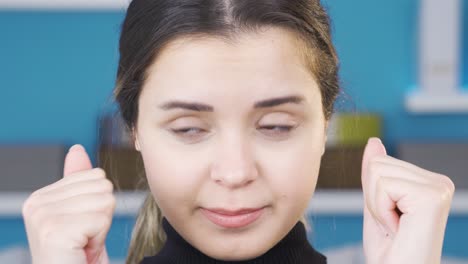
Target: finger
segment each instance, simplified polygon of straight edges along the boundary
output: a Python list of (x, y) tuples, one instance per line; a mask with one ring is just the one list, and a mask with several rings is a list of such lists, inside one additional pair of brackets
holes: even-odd
[(390, 237), (386, 234), (391, 234), (390, 230), (387, 229), (387, 227), (372, 215), (366, 203), (364, 203), (363, 224), (363, 236), (366, 240), (369, 237), (375, 237), (376, 234), (381, 234), (383, 239), (384, 238), (388, 238)]
[[(428, 185), (402, 179), (386, 177), (381, 177), (379, 181), (379, 191), (376, 198), (380, 208), (384, 211), (377, 214), (382, 217), (389, 228), (398, 233), (399, 240), (411, 245), (421, 246), (426, 247), (411, 251), (411, 254), (418, 254), (424, 252), (419, 259), (423, 259), (424, 255), (432, 251), (438, 256), (431, 259), (440, 259), (440, 255), (443, 243), (443, 239), (452, 196), (452, 191), (443, 186)], [(394, 214), (395, 210), (389, 210), (389, 205), (394, 203), (397, 207), (403, 214), (399, 217)], [(433, 249), (437, 249), (436, 253)]]
[[(42, 193), (41, 197), (37, 200), (36, 204), (37, 206), (59, 201), (76, 196), (85, 194), (102, 193), (113, 193), (113, 186), (111, 182), (104, 178), (100, 179), (95, 179), (84, 181), (80, 181), (72, 184), (64, 185), (63, 187), (52, 189), (45, 193)], [(39, 195), (38, 193), (34, 195)]]
[(94, 193), (90, 194), (86, 194), (74, 196), (63, 200), (54, 202), (41, 206), (40, 216), (37, 218), (41, 218), (43, 214), (46, 217), (50, 217), (51, 213), (57, 212), (57, 214), (79, 214), (89, 212), (104, 212), (109, 214), (113, 213), (115, 206), (115, 198), (113, 194), (107, 193)]
[(67, 177), (69, 175), (80, 171), (92, 169), (92, 165), (88, 155), (82, 145), (76, 144), (71, 147), (65, 158), (64, 165), (64, 177)]
[(375, 199), (373, 211), (375, 216), (385, 229), (391, 232), (391, 234), (396, 234), (398, 228), (400, 216), (395, 209), (397, 208), (403, 213), (401, 206), (402, 205), (398, 206), (398, 202), (401, 197), (397, 197), (389, 195), (388, 190), (394, 188), (395, 184), (415, 184), (403, 179), (391, 178), (383, 177), (379, 177), (376, 188), (376, 192), (374, 198)]
[(95, 241), (94, 243), (101, 246), (104, 244), (106, 235), (111, 225), (112, 217), (107, 214), (100, 212), (86, 212), (88, 213), (76, 214), (63, 214), (54, 216), (54, 218), (50, 218), (44, 222), (43, 227), (44, 229), (49, 230), (47, 242), (54, 245), (59, 248), (63, 246), (68, 246), (71, 241), (75, 241), (80, 248), (85, 248), (91, 239)]
[(105, 245), (105, 241), (110, 225), (105, 229), (101, 230), (96, 236), (90, 238), (86, 247), (85, 248), (86, 255), (87, 257), (88, 263), (100, 263), (103, 261), (99, 261), (103, 259), (108, 259), (108, 256)]
[[(440, 174), (435, 173), (422, 168), (408, 162), (401, 160), (395, 158), (387, 155), (388, 156), (383, 156), (374, 158), (374, 162), (392, 165), (399, 167), (408, 171), (413, 172), (412, 177), (413, 175), (414, 181), (418, 179), (425, 182), (429, 181), (434, 182), (440, 182)], [(399, 174), (395, 174), (396, 177)]]
[[(449, 201), (445, 204), (438, 201), (442, 196), (441, 193), (436, 186), (429, 184), (423, 184), (408, 180), (390, 177), (380, 177), (378, 185), (379, 190), (375, 196), (377, 206), (376, 211), (378, 217), (392, 232), (396, 232), (401, 222), (409, 215), (416, 215), (418, 210), (425, 212), (420, 215), (426, 218), (431, 215), (435, 215), (445, 213), (449, 207)], [(447, 205), (446, 208), (437, 208), (437, 204), (442, 204)], [(418, 223), (413, 223), (419, 225), (427, 219), (417, 219)], [(396, 207), (402, 214), (400, 217), (395, 210)]]
[(436, 211), (436, 214), (448, 210), (453, 196), (453, 190), (451, 190), (445, 185), (422, 184), (400, 179), (388, 177), (381, 177), (381, 181), (384, 182), (384, 190), (387, 194), (397, 205), (400, 211), (404, 214), (411, 214), (416, 213), (416, 210), (423, 211), (428, 215), (432, 212), (429, 211)]
[(387, 177), (407, 180), (423, 184), (435, 184), (434, 179), (429, 177), (427, 172), (422, 173), (420, 172), (416, 173), (415, 171), (406, 167), (402, 167), (402, 166), (389, 163), (381, 162), (380, 160), (374, 159), (372, 165), (369, 169), (370, 173), (377, 175), (380, 177)]
[(56, 190), (64, 187), (68, 185), (72, 185), (79, 182), (94, 180), (102, 179), (106, 178), (106, 174), (104, 170), (101, 168), (97, 167), (88, 171), (84, 171), (75, 173), (73, 174), (77, 177), (65, 177), (54, 183), (46, 186), (40, 189), (33, 192), (32, 194), (33, 196), (39, 194), (44, 194), (53, 190)]
[(382, 156), (386, 156), (386, 151), (384, 146), (379, 138), (370, 138), (365, 148), (363, 156), (362, 165), (361, 179), (363, 192), (364, 200), (371, 214), (374, 214), (374, 199), (369, 198), (374, 196), (377, 180), (378, 175), (372, 175), (370, 172), (370, 166), (371, 160), (377, 157)]
[(382, 156), (386, 156), (386, 151), (384, 146), (379, 138), (370, 138), (365, 148), (362, 161), (362, 175), (361, 179), (363, 187), (363, 191), (367, 191), (368, 184), (371, 179), (370, 180), (369, 171), (369, 164), (371, 160), (377, 157)]

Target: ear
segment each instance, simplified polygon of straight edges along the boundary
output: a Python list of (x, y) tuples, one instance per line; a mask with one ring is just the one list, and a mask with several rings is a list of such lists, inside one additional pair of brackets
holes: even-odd
[(134, 142), (134, 146), (137, 151), (141, 151), (140, 144), (137, 133), (136, 132), (135, 128), (132, 128), (132, 138)]

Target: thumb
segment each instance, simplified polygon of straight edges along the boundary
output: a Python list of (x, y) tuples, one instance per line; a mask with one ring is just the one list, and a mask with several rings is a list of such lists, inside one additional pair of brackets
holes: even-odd
[(374, 211), (375, 207), (373, 205), (375, 201), (371, 198), (375, 196), (377, 183), (378, 178), (374, 175), (370, 175), (369, 170), (369, 166), (372, 159), (377, 156), (385, 156), (386, 152), (385, 148), (380, 139), (375, 137), (369, 138), (369, 139), (365, 148), (362, 161), (361, 178), (364, 202), (364, 208), (367, 214), (371, 214), (375, 216), (375, 212)]
[(380, 139), (374, 137), (369, 139), (365, 148), (362, 160), (362, 168), (361, 177), (363, 193), (364, 205), (364, 236), (368, 237), (373, 236), (381, 231), (386, 232), (383, 226), (377, 220), (374, 210), (376, 206), (373, 206), (374, 202), (372, 198), (376, 191), (377, 182), (377, 178), (373, 175), (369, 175), (369, 165), (372, 158), (378, 156), (385, 156), (386, 152), (385, 148)]
[(371, 137), (368, 141), (364, 151), (362, 162), (361, 179), (364, 193), (365, 191), (366, 193), (366, 187), (368, 187), (371, 179), (369, 177), (368, 173), (368, 169), (369, 163), (371, 159), (372, 158), (376, 156), (387, 156), (385, 147), (380, 139), (376, 137)]
[(76, 144), (71, 147), (66, 155), (64, 163), (64, 169), (63, 173), (64, 177), (70, 176), (69, 175), (80, 171), (92, 169), (92, 165), (90, 159), (83, 146), (79, 144)]

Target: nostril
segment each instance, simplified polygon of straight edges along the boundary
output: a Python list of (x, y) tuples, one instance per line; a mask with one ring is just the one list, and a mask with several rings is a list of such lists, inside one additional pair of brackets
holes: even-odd
[(257, 176), (256, 171), (249, 168), (241, 168), (243, 169), (231, 170), (216, 170), (212, 172), (212, 179), (217, 183), (229, 187), (237, 187), (247, 185), (255, 180)]
[(249, 148), (250, 146), (237, 139), (226, 141), (226, 144), (221, 144), (211, 169), (211, 179), (217, 183), (232, 188), (246, 185), (254, 181), (258, 177), (258, 173), (256, 169), (256, 163)]

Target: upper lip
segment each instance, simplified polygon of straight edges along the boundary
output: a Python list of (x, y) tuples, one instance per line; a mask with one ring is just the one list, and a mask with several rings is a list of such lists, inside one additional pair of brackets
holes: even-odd
[(256, 208), (246, 208), (234, 209), (216, 208), (204, 208), (207, 210), (216, 213), (226, 215), (237, 215), (250, 213), (261, 209), (264, 207), (260, 207)]

